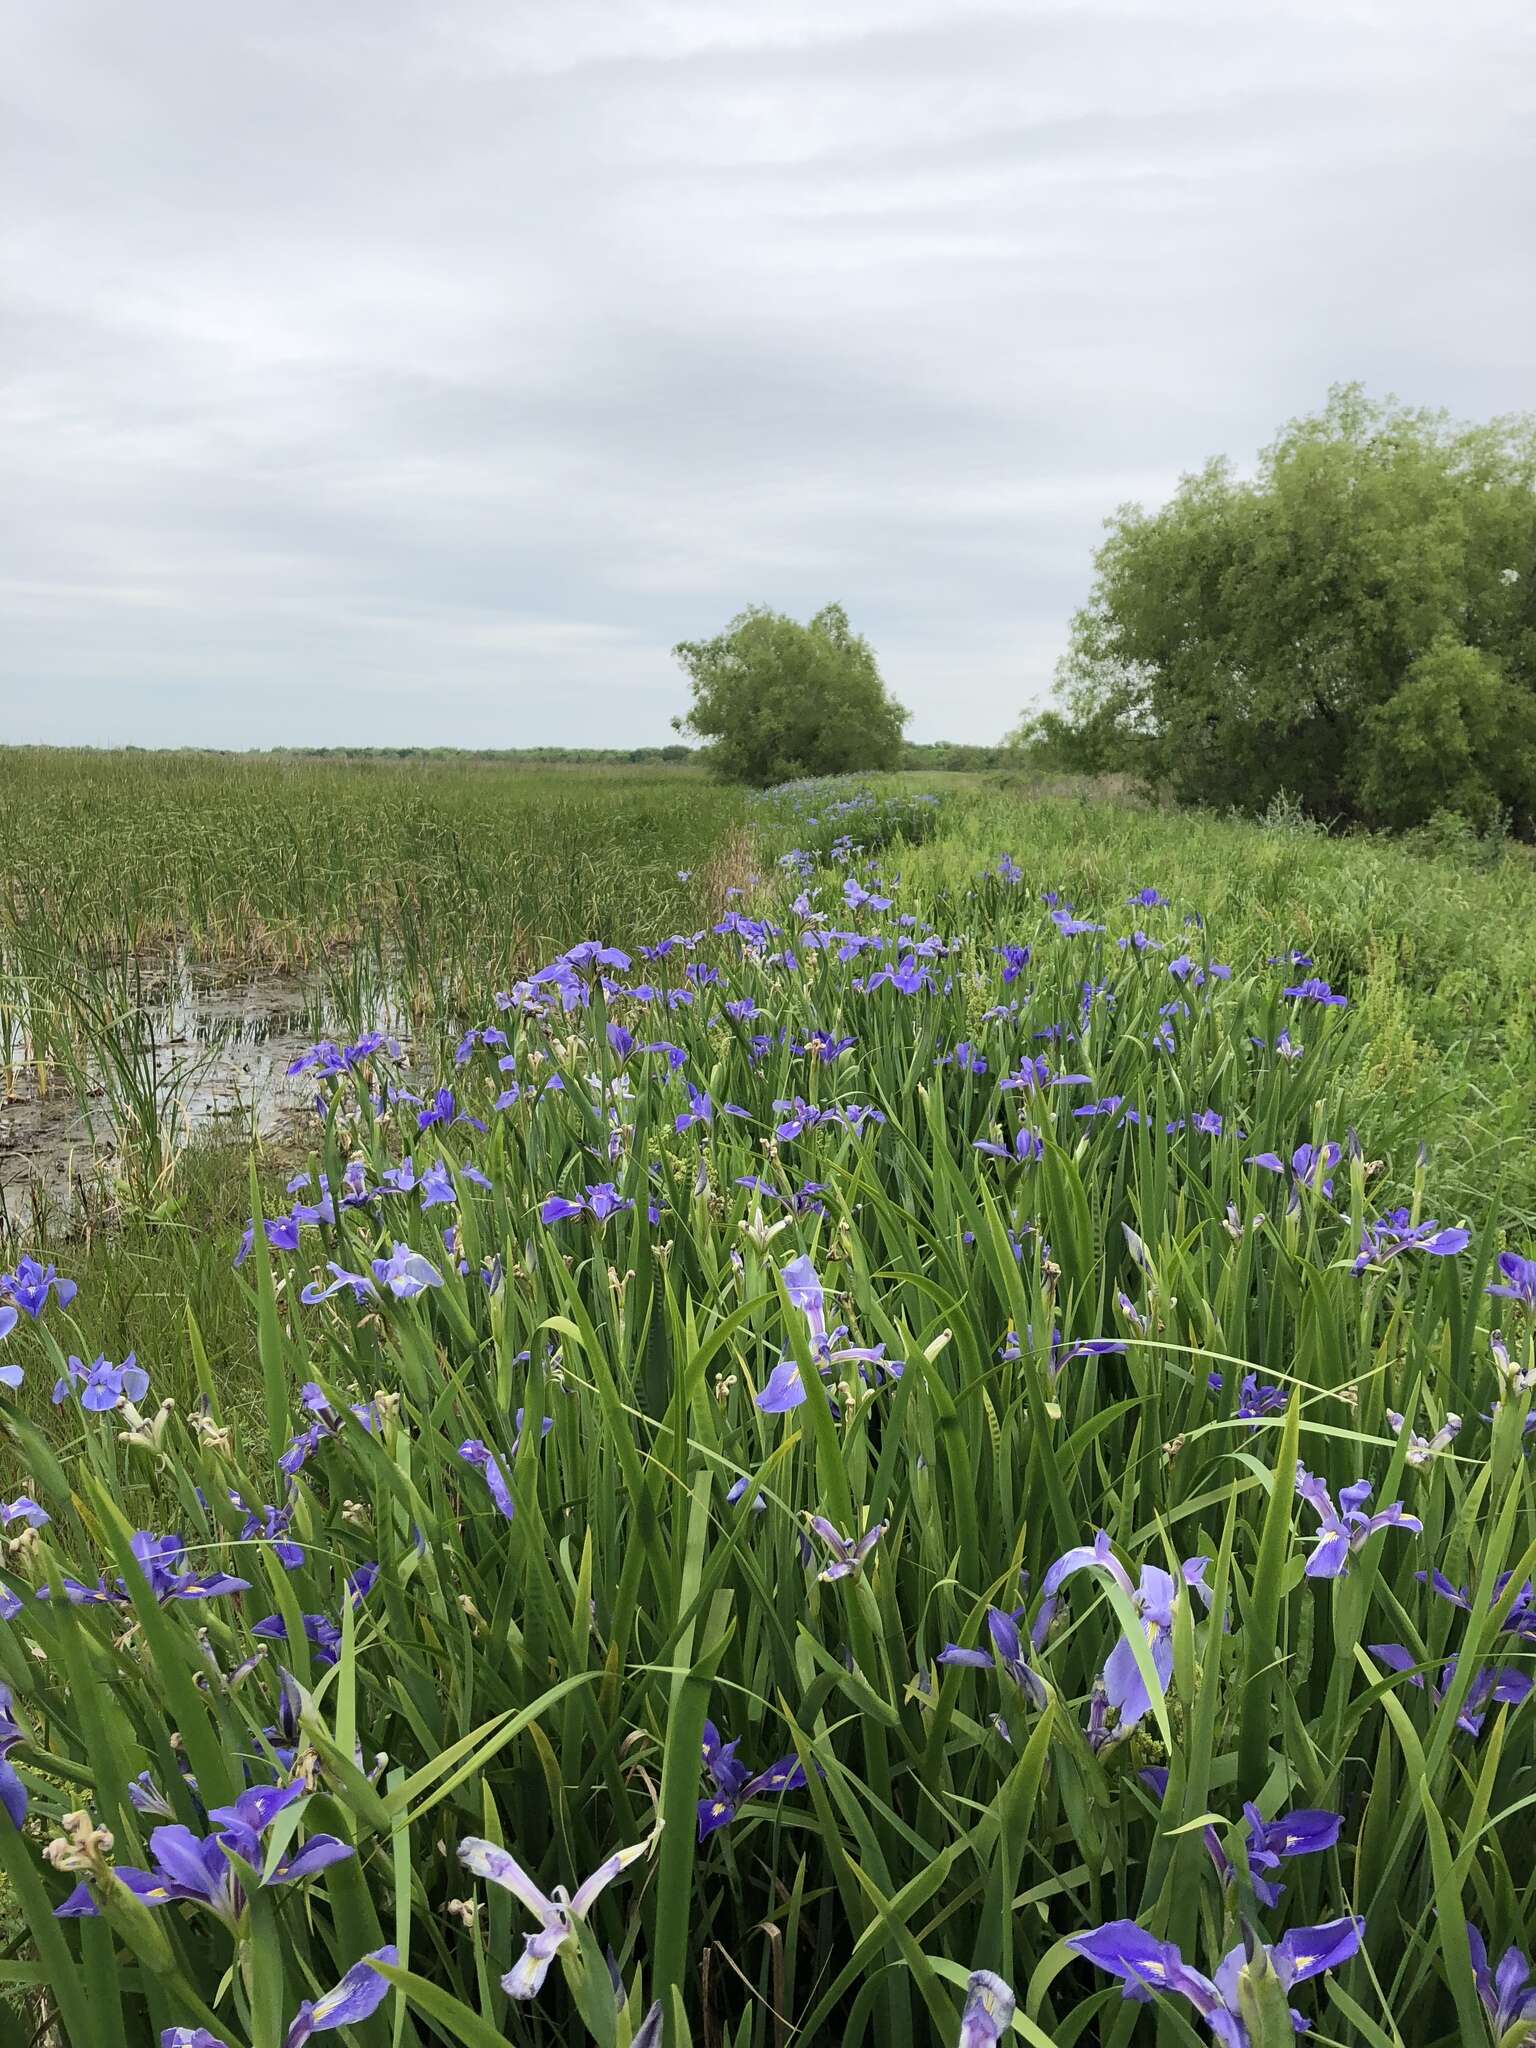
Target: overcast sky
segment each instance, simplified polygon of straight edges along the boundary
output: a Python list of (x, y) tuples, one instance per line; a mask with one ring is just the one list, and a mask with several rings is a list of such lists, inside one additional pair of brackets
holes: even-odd
[(760, 601), (803, 615), (836, 597), (870, 638), (919, 738), (995, 739), (1047, 691), (1105, 514), (1126, 498), (1156, 501), (1211, 452), (1244, 458), (1341, 378), (1472, 416), (1536, 407), (1536, 18), (1528, 0), (1162, 0), (969, 7), (945, 0), (0, 0), (0, 738), (109, 743), (663, 743), (687, 693), (668, 649)]

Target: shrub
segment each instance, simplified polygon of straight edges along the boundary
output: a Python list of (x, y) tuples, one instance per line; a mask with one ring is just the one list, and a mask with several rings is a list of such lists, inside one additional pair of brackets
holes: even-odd
[(1063, 706), (1025, 729), (1024, 740), (1078, 751), (1079, 766), (1137, 766), (1178, 798), (1260, 813), (1283, 785), (1316, 817), (1403, 828), (1451, 807), (1480, 825), (1505, 811), (1523, 833), (1536, 824), (1536, 608), (1536, 423), (1516, 419), (1469, 427), (1338, 387), (1320, 416), (1294, 421), (1262, 456), (1254, 479), (1238, 479), (1223, 459), (1186, 478), (1160, 512), (1122, 507), (1096, 557), (1096, 579), (1057, 682)]
[(749, 607), (713, 640), (681, 643), (673, 650), (689, 677), (694, 702), (675, 726), (709, 741), (709, 762), (725, 777), (763, 786), (800, 778), (898, 766), (902, 732), (910, 714), (887, 694), (869, 642), (853, 632), (843, 607), (832, 603), (804, 624), (763, 607)]

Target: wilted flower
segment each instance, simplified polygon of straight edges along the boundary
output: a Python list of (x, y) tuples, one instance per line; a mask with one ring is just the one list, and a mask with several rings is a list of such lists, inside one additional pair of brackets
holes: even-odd
[(874, 1525), (857, 1538), (845, 1537), (823, 1516), (809, 1516), (809, 1526), (831, 1553), (832, 1562), (817, 1575), (821, 1581), (830, 1582), (861, 1574), (864, 1563), (879, 1541), (887, 1525), (883, 1522)]
[(1016, 2006), (1015, 1996), (1010, 1986), (993, 1972), (978, 1969), (969, 1976), (957, 2048), (992, 2048), (1010, 2031)]
[[(1417, 1468), (1425, 1466), (1437, 1455), (1448, 1447), (1458, 1434), (1462, 1425), (1460, 1416), (1448, 1412), (1443, 1422), (1431, 1438), (1426, 1438), (1410, 1430), (1406, 1464)], [(1401, 1437), (1404, 1427), (1404, 1416), (1390, 1409), (1386, 1411), (1386, 1419), (1394, 1434)]]
[(459, 1843), (459, 1860), (473, 1873), (494, 1882), (511, 1892), (540, 1923), (539, 1931), (526, 1937), (523, 1957), (501, 1980), (503, 1989), (514, 1999), (527, 2000), (537, 1995), (552, 1961), (561, 1948), (575, 1939), (574, 1921), (585, 1920), (605, 1887), (651, 1850), (657, 1837), (656, 1831), (639, 1843), (613, 1853), (571, 1895), (560, 1885), (547, 1897), (511, 1855), (497, 1845), (480, 1838), (468, 1838)]

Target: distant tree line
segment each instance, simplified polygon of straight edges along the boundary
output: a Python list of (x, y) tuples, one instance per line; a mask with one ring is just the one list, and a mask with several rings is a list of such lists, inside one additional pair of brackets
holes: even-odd
[(1016, 749), (1008, 742), (990, 745), (938, 741), (922, 743), (903, 741), (898, 765), (905, 771), (981, 771), (1006, 768), (1016, 764)]
[(434, 760), (477, 760), (547, 765), (686, 765), (695, 759), (696, 751), (683, 743), (670, 743), (658, 747), (590, 748), (548, 746), (515, 748), (411, 747), (342, 746), (330, 747), (284, 747), (267, 750), (276, 755), (321, 759)]

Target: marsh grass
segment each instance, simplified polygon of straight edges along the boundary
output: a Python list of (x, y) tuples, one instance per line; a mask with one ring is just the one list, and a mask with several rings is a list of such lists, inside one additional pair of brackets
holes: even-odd
[[(235, 2048), (278, 2048), (297, 2004), (391, 1941), (398, 1994), (351, 2037), (359, 2048), (631, 2040), (651, 1999), (662, 1999), (669, 2045), (954, 2042), (968, 1970), (1005, 1975), (1033, 2048), (1201, 2039), (1168, 2001), (1137, 2009), (1068, 1945), (1098, 1923), (1133, 1918), (1205, 1971), (1242, 1936), (1356, 1916), (1362, 1953), (1297, 1993), (1322, 2040), (1410, 2048), (1487, 2040), (1465, 1923), (1499, 1950), (1533, 1923), (1529, 1578), (1536, 1567), (1536, 1493), (1525, 1448), (1535, 1311), (1486, 1295), (1500, 1249), (1529, 1245), (1532, 955), (1527, 873), (1067, 799), (1030, 802), (973, 781), (918, 809), (816, 788), (716, 818), (688, 882), (615, 881), (613, 924), (568, 926), (549, 950), (681, 933), (687, 942), (609, 973), (583, 953), (519, 992), (538, 955), (498, 953), (466, 1021), (506, 1033), (441, 1065), (454, 1103), (429, 1126), (403, 1071), (375, 1053), (337, 1077), (303, 1138), (311, 1184), (291, 1193), (292, 1159), (190, 1147), (160, 1218), (130, 1217), (59, 1262), (81, 1291), (20, 1324), (3, 1349), (27, 1375), (5, 1411), (17, 1471), (52, 1518), (0, 1573), (20, 1607), (0, 1635), (31, 1816), (0, 1845), (32, 1950), (0, 1965), (0, 1983), (47, 1984), (69, 2043), (146, 2048), (161, 2026), (202, 2024)], [(54, 1921), (65, 1884), (38, 1852), (83, 1805), (141, 1865), (149, 1826), (127, 1789), (146, 1770), (181, 1823), (304, 1760), (300, 1839), (326, 1830), (356, 1851), (305, 1888), (258, 1890), (233, 1930), (193, 1906), (137, 1914), (102, 1876), (108, 1921)], [(605, 1893), (530, 2005), (501, 1988), (533, 1922), (455, 1858), (463, 1837), (505, 1842), (547, 1889), (662, 1824), (649, 1853)], [(1167, 1625), (1149, 1633), (1108, 1569), (1089, 1568), (1028, 1654), (1038, 1692), (987, 1653), (989, 1606), (1037, 1620), (1048, 1567), (1102, 1530), (1131, 1578), (1203, 1556), (1209, 1610), (1173, 1577)], [(1305, 1575), (1318, 1518), (1293, 1490), (1299, 1465), (1339, 1495), (1362, 1477), (1424, 1525), (1366, 1536), (1342, 1576)], [(177, 1407), (150, 1444), (126, 1414), (47, 1400), (65, 1357), (132, 1348)], [(1285, 1864), (1283, 1902), (1264, 1904), (1248, 1863), (1242, 1805), (1338, 1812), (1338, 1843)], [(705, 1716), (753, 1768), (796, 1759), (805, 1785), (757, 1795), (700, 1839)], [(233, 1571), (250, 1589), (201, 1601), (153, 1596), (127, 1545), (148, 1526), (180, 1530), (200, 1571)], [(434, 1271), (414, 1297), (302, 1294), (405, 1245)], [(1462, 1249), (1358, 1255), (1368, 1225), (1396, 1208), (1466, 1230)], [(231, 1262), (247, 1214), (282, 1224), (325, 1176), (365, 1197)], [(1148, 1693), (1133, 1726), (1105, 1711), (1101, 1676), (1124, 1640)], [(287, 1566), (231, 1496), (280, 1510), (302, 1557)], [(879, 1540), (845, 1575), (810, 1516)], [(818, 1348), (801, 1259), (847, 1335)], [(1000, 1090), (1035, 1057), (1090, 1082)], [(125, 1583), (106, 1605), (64, 1598), (63, 1574)], [(433, 1204), (398, 1169), (445, 1166), (453, 1199)], [(1348, 997), (1339, 1008), (1282, 993), (1314, 975)], [(545, 1221), (608, 1182), (616, 1209)], [(764, 1410), (757, 1396), (798, 1371), (802, 1402)], [(1331, 1168), (1293, 1175), (1292, 1153), (1331, 1141)], [(1069, 934), (1049, 916), (1043, 890), (1098, 927)], [(463, 1445), (494, 1458), (511, 1516)], [(1239, 1413), (1249, 1372), (1273, 1398)], [(1462, 1432), (1411, 1460), (1453, 1413)]]

